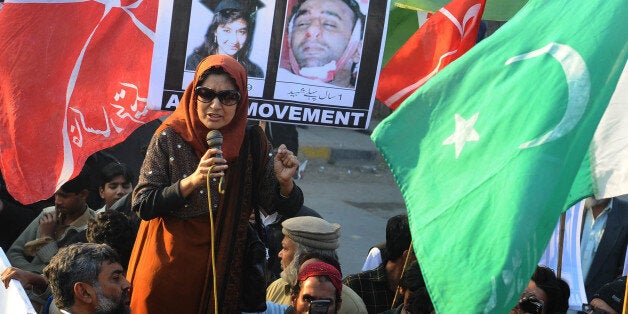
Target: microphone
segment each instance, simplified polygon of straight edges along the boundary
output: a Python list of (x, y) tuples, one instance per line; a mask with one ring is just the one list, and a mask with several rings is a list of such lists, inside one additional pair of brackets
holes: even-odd
[[(216, 148), (222, 151), (223, 137), (219, 130), (212, 130), (207, 133), (206, 140), (208, 145), (210, 149), (212, 148)], [(222, 154), (216, 154), (215, 157), (222, 158), (223, 158)]]
[[(208, 145), (210, 149), (212, 148), (216, 148), (222, 151), (223, 137), (219, 130), (212, 130), (207, 133), (206, 140)], [(225, 183), (225, 179), (223, 175), (220, 179), (218, 187), (218, 192), (223, 195), (225, 191), (223, 187)], [(223, 158), (223, 154), (217, 154), (213, 156), (220, 158)]]

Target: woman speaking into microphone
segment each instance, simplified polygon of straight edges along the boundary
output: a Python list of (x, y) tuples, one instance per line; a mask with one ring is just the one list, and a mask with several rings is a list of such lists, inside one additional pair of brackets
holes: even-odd
[[(248, 284), (243, 276), (245, 264), (249, 218), (253, 208), (275, 208), (283, 215), (292, 216), (303, 204), (303, 193), (292, 179), (299, 166), (296, 156), (282, 145), (273, 157), (270, 145), (262, 130), (257, 126), (247, 129), (246, 122), (248, 108), (247, 77), (245, 69), (234, 58), (224, 55), (212, 55), (201, 61), (196, 70), (194, 80), (187, 88), (176, 110), (160, 127), (153, 136), (140, 172), (139, 182), (133, 193), (133, 209), (143, 218), (133, 250), (127, 276), (133, 286), (131, 305), (132, 313), (233, 313), (251, 309), (242, 308), (243, 287)], [(208, 146), (206, 137), (210, 130), (219, 130), (223, 138), (221, 148)], [(265, 290), (259, 292), (263, 297)]]

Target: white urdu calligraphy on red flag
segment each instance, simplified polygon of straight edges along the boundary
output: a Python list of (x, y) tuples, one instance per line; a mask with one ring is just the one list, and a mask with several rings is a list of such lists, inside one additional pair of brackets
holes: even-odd
[(138, 127), (167, 113), (148, 110), (147, 99), (158, 6), (158, 1), (37, 1), (26, 1), (6, 1), (0, 12), (0, 104), (0, 168), (9, 192), (19, 201), (26, 204), (50, 197), (61, 185), (79, 173), (86, 159), (95, 152), (121, 142)]

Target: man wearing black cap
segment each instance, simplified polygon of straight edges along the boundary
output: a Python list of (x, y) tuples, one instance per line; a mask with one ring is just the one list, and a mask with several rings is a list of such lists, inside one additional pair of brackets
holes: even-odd
[(622, 313), (622, 309), (625, 295), (626, 285), (626, 275), (612, 282), (606, 284), (599, 289), (593, 296), (589, 304), (583, 305), (583, 311), (587, 313), (602, 313), (598, 310), (602, 310), (609, 314), (617, 314)]
[(365, 304), (369, 313), (379, 313), (387, 310), (394, 306), (398, 306), (401, 300), (394, 304), (395, 295), (400, 277), (407, 257), (409, 253), (409, 248), (411, 241), (411, 235), (407, 215), (398, 215), (390, 218), (387, 222), (386, 231), (386, 254), (388, 259), (375, 269), (347, 276), (344, 280), (344, 284), (350, 287), (361, 297)]

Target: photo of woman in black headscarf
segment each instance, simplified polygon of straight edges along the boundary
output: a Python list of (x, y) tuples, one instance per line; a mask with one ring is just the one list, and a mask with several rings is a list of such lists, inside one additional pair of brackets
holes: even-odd
[(256, 0), (249, 4), (249, 1), (223, 0), (219, 2), (215, 1), (200, 1), (206, 6), (215, 13), (205, 36), (202, 44), (194, 49), (192, 53), (187, 57), (185, 69), (187, 70), (194, 71), (199, 62), (204, 58), (210, 55), (219, 54), (226, 54), (236, 59), (246, 69), (248, 77), (264, 77), (264, 73), (260, 67), (249, 59), (253, 31), (255, 27), (255, 12), (264, 5)]

